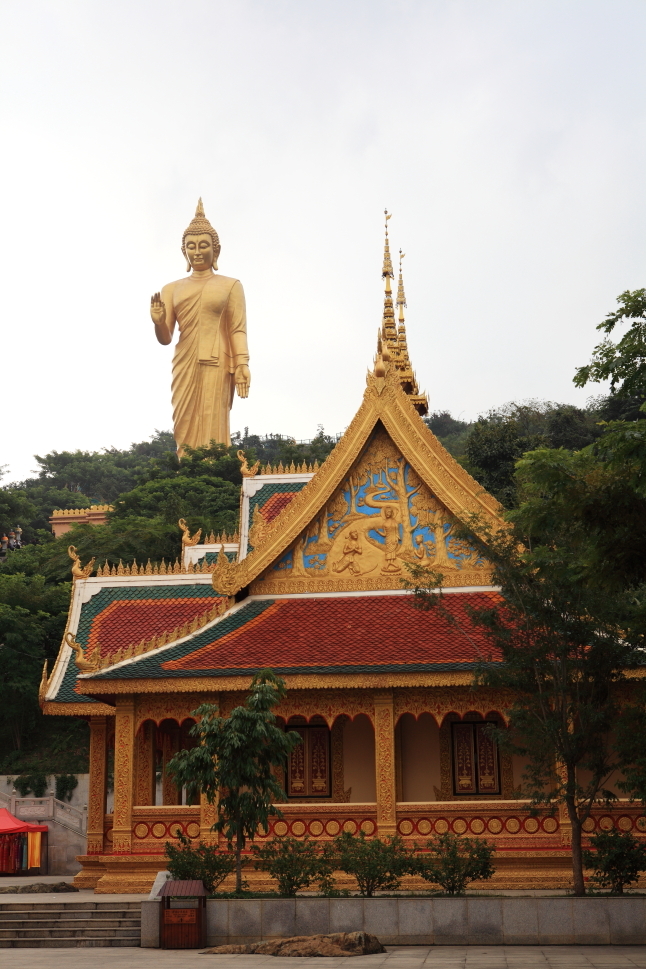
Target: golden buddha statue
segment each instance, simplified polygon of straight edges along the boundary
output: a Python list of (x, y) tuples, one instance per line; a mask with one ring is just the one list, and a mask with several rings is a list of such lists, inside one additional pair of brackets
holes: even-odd
[(206, 218), (200, 197), (194, 217), (183, 234), (182, 249), (190, 276), (170, 283), (152, 296), (150, 309), (157, 339), (163, 345), (170, 345), (176, 322), (180, 333), (172, 363), (172, 392), (174, 435), (180, 457), (185, 446), (195, 447), (206, 446), (213, 440), (230, 445), (229, 416), (235, 388), (241, 398), (247, 398), (250, 383), (249, 358), (247, 343), (245, 298), (241, 283), (235, 279), (216, 274), (220, 245), (218, 234)]

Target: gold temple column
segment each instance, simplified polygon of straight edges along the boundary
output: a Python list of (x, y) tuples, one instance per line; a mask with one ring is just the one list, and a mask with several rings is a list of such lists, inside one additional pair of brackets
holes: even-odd
[[(209, 804), (205, 796), (202, 792), (200, 795), (200, 839), (208, 844), (217, 844), (221, 833), (211, 830), (212, 825), (218, 820), (217, 804)], [(215, 694), (210, 701), (219, 713), (219, 695)]]
[(162, 779), (163, 805), (178, 805), (181, 801), (181, 792), (173, 782), (167, 771), (167, 764), (179, 750), (180, 732), (179, 726), (171, 730), (165, 729), (162, 735)]
[(375, 758), (377, 814), (378, 835), (382, 836), (396, 834), (396, 786), (393, 694), (391, 690), (374, 692)]
[(147, 806), (155, 804), (155, 750), (156, 728), (155, 723), (151, 721), (145, 721), (141, 726), (135, 737), (135, 757), (134, 805)]
[(89, 770), (88, 813), (87, 826), (87, 854), (102, 854), (104, 850), (104, 821), (106, 801), (107, 761), (107, 743), (108, 725), (106, 716), (90, 717)]
[(134, 698), (129, 696), (117, 697), (116, 706), (115, 752), (114, 761), (114, 806), (113, 851), (117, 853), (131, 853), (131, 842), (134, 765)]

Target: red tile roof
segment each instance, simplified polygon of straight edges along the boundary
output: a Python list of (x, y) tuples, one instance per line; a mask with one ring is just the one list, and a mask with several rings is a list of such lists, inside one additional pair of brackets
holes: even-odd
[(500, 598), (495, 592), (449, 593), (442, 600), (448, 616), (439, 611), (422, 612), (414, 607), (410, 596), (395, 595), (278, 599), (245, 624), (219, 638), (217, 625), (213, 631), (213, 641), (186, 655), (160, 664), (163, 670), (256, 669), (267, 667), (278, 669), (357, 668), (472, 663), (489, 655), (491, 649), (481, 630), (473, 627), (466, 608), (489, 608)]
[(100, 645), (101, 656), (109, 655), (118, 649), (173, 630), (178, 626), (206, 613), (218, 600), (212, 594), (202, 597), (117, 600), (112, 602), (97, 615), (92, 624), (88, 639), (88, 651), (92, 652), (96, 644)]
[(283, 492), (273, 494), (265, 503), (260, 506), (263, 518), (268, 522), (273, 521), (278, 515), (293, 499), (298, 494), (297, 490), (292, 492)]

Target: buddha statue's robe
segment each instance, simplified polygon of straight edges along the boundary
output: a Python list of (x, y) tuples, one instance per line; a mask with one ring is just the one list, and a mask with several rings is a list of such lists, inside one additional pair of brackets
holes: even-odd
[(161, 294), (165, 304), (171, 303), (180, 334), (174, 353), (172, 368), (172, 394), (174, 433), (179, 452), (185, 444), (194, 448), (207, 445), (212, 440), (230, 445), (229, 415), (235, 388), (234, 374), (237, 366), (249, 362), (247, 341), (245, 300), (242, 285), (238, 280), (213, 273), (203, 274), (198, 273), (169, 284)]

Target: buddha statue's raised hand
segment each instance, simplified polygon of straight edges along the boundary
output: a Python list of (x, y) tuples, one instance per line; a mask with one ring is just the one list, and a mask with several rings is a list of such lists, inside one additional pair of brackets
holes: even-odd
[(161, 294), (157, 291), (151, 298), (150, 314), (153, 321), (157, 326), (163, 325), (166, 320), (166, 308), (161, 298)]

